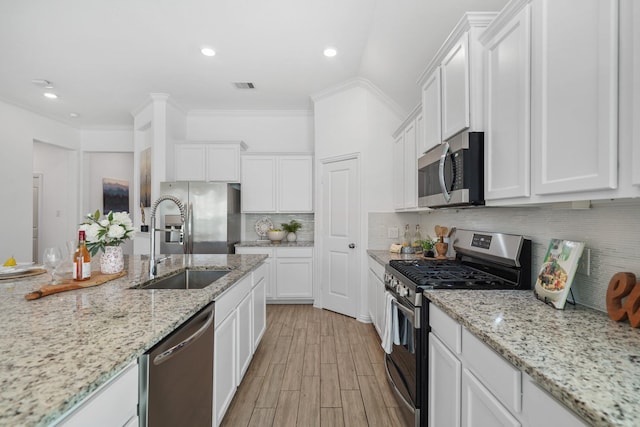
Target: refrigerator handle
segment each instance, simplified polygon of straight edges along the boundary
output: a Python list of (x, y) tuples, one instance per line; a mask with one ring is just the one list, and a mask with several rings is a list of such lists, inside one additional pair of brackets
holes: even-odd
[(187, 241), (185, 245), (185, 254), (193, 254), (193, 204), (189, 203), (188, 207), (187, 216)]

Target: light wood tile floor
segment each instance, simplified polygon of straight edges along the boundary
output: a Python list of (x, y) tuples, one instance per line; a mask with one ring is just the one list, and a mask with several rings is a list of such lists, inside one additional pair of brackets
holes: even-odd
[(398, 404), (387, 381), (384, 365), (384, 355), (379, 338), (372, 324), (364, 324), (353, 319), (330, 311), (317, 309), (309, 305), (267, 305), (267, 329), (222, 424), (229, 427), (260, 426), (332, 426), (402, 426)]

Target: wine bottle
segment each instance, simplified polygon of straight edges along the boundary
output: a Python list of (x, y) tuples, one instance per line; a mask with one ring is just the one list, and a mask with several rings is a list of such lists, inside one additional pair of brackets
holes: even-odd
[(84, 230), (80, 230), (79, 233), (78, 246), (75, 252), (74, 257), (73, 279), (79, 281), (88, 280), (91, 276), (91, 271), (90, 254), (86, 246), (86, 236)]

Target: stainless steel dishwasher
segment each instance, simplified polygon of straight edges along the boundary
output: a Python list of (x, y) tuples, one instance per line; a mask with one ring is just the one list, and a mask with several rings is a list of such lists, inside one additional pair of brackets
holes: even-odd
[(214, 304), (211, 303), (150, 350), (140, 357), (140, 383), (139, 408), (140, 426), (160, 427), (165, 426), (211, 426), (213, 405), (213, 376)]

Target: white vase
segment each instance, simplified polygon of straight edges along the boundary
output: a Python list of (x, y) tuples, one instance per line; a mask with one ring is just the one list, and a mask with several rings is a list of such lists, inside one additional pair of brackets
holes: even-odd
[(287, 235), (287, 241), (291, 242), (295, 242), (297, 240), (297, 236), (296, 233), (292, 232), (289, 232)]
[(100, 261), (100, 270), (102, 274), (115, 274), (121, 272), (124, 268), (124, 261), (122, 249), (120, 246), (107, 246), (104, 248), (104, 252), (101, 256)]

